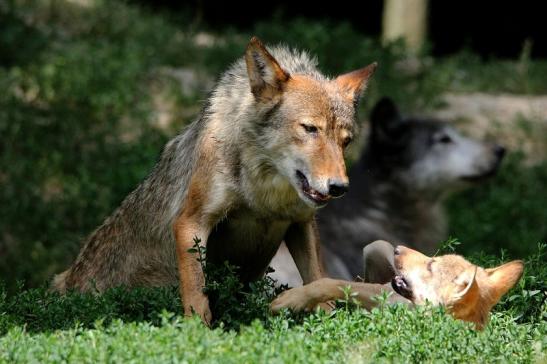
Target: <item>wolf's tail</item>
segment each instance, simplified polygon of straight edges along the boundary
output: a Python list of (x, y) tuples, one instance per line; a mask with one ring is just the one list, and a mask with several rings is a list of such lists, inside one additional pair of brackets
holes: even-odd
[(70, 269), (67, 270), (54, 276), (53, 281), (51, 287), (52, 290), (61, 293), (65, 293), (67, 289), (66, 284), (66, 280), (67, 276), (69, 273)]

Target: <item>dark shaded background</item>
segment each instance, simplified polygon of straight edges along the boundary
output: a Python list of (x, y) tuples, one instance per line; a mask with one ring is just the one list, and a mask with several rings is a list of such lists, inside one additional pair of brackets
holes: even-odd
[[(429, 5), (429, 25), (428, 38), (433, 56), (443, 56), (466, 49), (478, 54), (485, 58), (492, 57), (515, 58), (519, 56), (525, 40), (532, 41), (532, 57), (547, 57), (547, 35), (545, 19), (545, 3), (540, 1), (474, 1), (470, 0), (450, 1), (430, 0)], [(316, 20), (345, 21), (350, 22), (354, 28), (364, 34), (376, 36), (380, 35), (383, 6), (383, 0), (351, 1), (343, 1), (324, 3), (317, 1), (277, 1), (273, 3), (252, 3), (241, 1), (232, 1), (212, 0), (208, 1), (144, 0), (132, 0), (157, 11), (166, 11), (175, 17), (180, 15), (189, 16), (195, 20), (196, 25), (207, 26), (214, 30), (220, 30), (230, 27), (249, 31), (256, 22), (274, 19), (284, 21), (303, 17)]]
[[(544, 98), (547, 111), (547, 55), (541, 5), (525, 1), (514, 4), (431, 1), (428, 45), (421, 54), (408, 55), (400, 41), (384, 45), (379, 41), (384, 1), (338, 2), (325, 6), (311, 1), (262, 3), (208, 1), (94, 0), (0, 0), (0, 207), (0, 282), (13, 292), (19, 280), (29, 287), (42, 285), (73, 262), (84, 238), (104, 220), (151, 170), (164, 144), (198, 115), (207, 91), (225, 68), (241, 55), (253, 33), (271, 45), (280, 42), (306, 50), (320, 59), (320, 69), (331, 76), (377, 61), (380, 65), (361, 105), (360, 119), (364, 122), (372, 105), (382, 96), (392, 97), (404, 112), (419, 115), (443, 108), (446, 93), (458, 93), (477, 105), (477, 93), (513, 95), (526, 100)], [(489, 138), (511, 148), (497, 178), (455, 196), (448, 204), (450, 235), (462, 241), (456, 252), (466, 255), (492, 254), (499, 258), (502, 248), (512, 257), (527, 258), (538, 252), (538, 243), (547, 241), (547, 159), (547, 123), (532, 116), (507, 121), (506, 126), (493, 119), (481, 126), (474, 116), (460, 122), (469, 131), (483, 130)], [(355, 159), (359, 144), (355, 150), (348, 163)]]

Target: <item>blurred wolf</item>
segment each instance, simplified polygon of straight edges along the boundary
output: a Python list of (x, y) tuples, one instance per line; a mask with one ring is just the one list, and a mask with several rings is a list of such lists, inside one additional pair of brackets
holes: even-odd
[(316, 67), (316, 61), (303, 52), (294, 51), (282, 46), (266, 49), (256, 37), (250, 41), (244, 56), (223, 74), (206, 103), (200, 118), (166, 145), (158, 162), (148, 177), (123, 201), (121, 205), (86, 241), (73, 265), (54, 279), (53, 287), (62, 292), (68, 289), (97, 290), (101, 291), (114, 286), (155, 286), (179, 283), (185, 315), (196, 313), (208, 324), (211, 319), (208, 297), (203, 293), (204, 275), (200, 264), (190, 250), (196, 237), (206, 249), (207, 263), (228, 262), (240, 267), (241, 280), (248, 281), (261, 277), (283, 239), (286, 243), (304, 281), (309, 282), (322, 277), (314, 221), (315, 212), (332, 198), (341, 196), (348, 187), (343, 151), (355, 133), (355, 106), (375, 68), (375, 64), (332, 79), (321, 74)]
[[(448, 237), (443, 202), (451, 192), (483, 180), (495, 174), (506, 150), (502, 147), (481, 142), (465, 137), (447, 123), (421, 118), (403, 118), (391, 100), (383, 98), (374, 108), (371, 114), (371, 130), (363, 154), (350, 171), (351, 191), (343, 198), (332, 202), (317, 215), (325, 267), (330, 277), (353, 279), (362, 274), (362, 250), (365, 245), (376, 240), (386, 240), (396, 244), (403, 244), (417, 249), (427, 254), (434, 253), (438, 244)], [(279, 255), (274, 258), (272, 265), (276, 271), (272, 276), (282, 282), (293, 286), (302, 284), (292, 262), (282, 248)]]

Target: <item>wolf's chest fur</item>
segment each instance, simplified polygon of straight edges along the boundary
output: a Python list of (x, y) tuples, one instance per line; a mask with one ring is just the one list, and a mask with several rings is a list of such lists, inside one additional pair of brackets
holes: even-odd
[(207, 257), (208, 261), (219, 264), (226, 260), (241, 268), (240, 273), (243, 280), (252, 280), (260, 277), (278, 248), (291, 222), (286, 219), (277, 219), (259, 214), (247, 208), (243, 207), (230, 212), (227, 217), (216, 225), (209, 237), (207, 247)]

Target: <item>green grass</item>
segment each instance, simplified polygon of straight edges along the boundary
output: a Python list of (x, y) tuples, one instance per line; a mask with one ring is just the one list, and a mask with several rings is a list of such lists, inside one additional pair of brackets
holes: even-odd
[[(225, 322), (217, 322), (215, 330), (204, 327), (198, 319), (185, 319), (163, 310), (181, 312), (176, 289), (142, 289), (129, 292), (117, 289), (100, 296), (72, 293), (63, 297), (37, 289), (30, 289), (9, 298), (3, 297), (0, 308), (0, 362), (151, 362), (330, 362), (376, 362), (380, 361), (453, 363), (458, 362), (503, 362), (528, 363), (540, 359), (547, 349), (547, 324), (543, 321), (517, 324), (512, 315), (506, 312), (493, 313), (489, 326), (482, 332), (475, 331), (468, 324), (454, 320), (440, 308), (422, 307), (413, 311), (401, 306), (386, 306), (370, 311), (346, 309), (344, 304), (330, 314), (319, 312), (304, 316), (291, 316), (287, 312), (277, 317), (268, 317), (228, 330)], [(543, 314), (545, 320), (547, 313), (544, 305)]]
[(75, 327), (68, 330), (30, 334), (20, 327), (10, 330), (0, 341), (0, 361), (19, 362), (182, 362), (256, 363), (261, 362), (340, 362), (344, 361), (376, 363), (380, 360), (404, 362), (500, 362), (527, 363), (539, 358), (539, 351), (546, 335), (545, 325), (536, 327), (514, 324), (509, 317), (499, 314), (494, 315), (490, 327), (483, 332), (472, 331), (468, 326), (453, 320), (438, 310), (430, 312), (423, 310), (412, 311), (399, 307), (390, 307), (383, 310), (374, 310), (370, 313), (362, 311), (339, 311), (329, 316), (322, 314), (313, 314), (305, 318), (301, 324), (295, 325), (287, 317), (273, 318), (267, 322), (267, 326), (257, 321), (242, 328), (239, 332), (207, 329), (196, 319), (186, 320), (166, 314), (162, 316), (161, 325), (157, 326), (148, 322), (126, 323), (118, 320), (105, 327), (99, 321), (91, 330)]
[[(436, 309), (410, 310), (397, 306), (367, 312), (346, 309), (344, 304), (333, 314), (269, 316), (267, 305), (275, 293), (267, 280), (244, 288), (233, 275), (233, 267), (223, 266), (210, 276), (208, 288), (217, 320), (213, 331), (179, 316), (181, 307), (176, 288), (126, 290), (118, 288), (101, 295), (71, 293), (61, 297), (42, 288), (52, 275), (66, 268), (78, 251), (79, 241), (102, 221), (150, 170), (166, 140), (192, 118), (206, 94), (183, 95), (172, 77), (161, 70), (186, 66), (214, 77), (241, 55), (252, 33), (271, 43), (282, 42), (316, 53), (322, 70), (333, 75), (377, 61), (381, 64), (362, 105), (366, 110), (383, 94), (395, 98), (404, 110), (422, 112), (439, 105), (439, 96), (446, 91), (547, 94), (547, 61), (530, 59), (526, 46), (519, 60), (483, 60), (466, 52), (441, 59), (432, 59), (426, 54), (417, 57), (418, 68), (411, 72), (401, 65), (406, 53), (399, 43), (383, 47), (377, 40), (356, 32), (349, 24), (296, 20), (282, 24), (270, 22), (256, 24), (252, 31), (225, 30), (209, 48), (196, 45), (192, 40), (196, 32), (184, 18), (151, 14), (136, 6), (116, 1), (97, 1), (83, 8), (77, 2), (12, 0), (0, 5), (0, 206), (0, 275), (6, 284), (0, 290), (0, 362), (163, 362), (167, 361), (212, 362), (516, 362), (547, 362), (546, 251), (541, 242), (547, 242), (546, 160), (529, 167), (517, 153), (511, 154), (497, 177), (486, 184), (455, 196), (449, 203), (451, 234), (462, 242), (455, 250), (488, 267), (510, 258), (526, 258), (526, 272), (520, 283), (496, 308), (490, 326), (483, 332), (477, 332)], [(159, 93), (174, 102), (175, 125), (158, 129), (155, 99)]]
[[(388, 306), (381, 303), (386, 298), (379, 297), (380, 306), (370, 312), (355, 307), (351, 301), (342, 301), (332, 313), (317, 312), (297, 315), (284, 312), (279, 316), (271, 316), (267, 310), (272, 292), (272, 282), (266, 279), (246, 290), (238, 284), (232, 267), (208, 268), (208, 292), (223, 298), (223, 304), (212, 306), (216, 319), (213, 329), (205, 328), (197, 318), (183, 319), (180, 315), (181, 307), (176, 287), (126, 290), (122, 288), (112, 289), (101, 295), (72, 292), (62, 296), (44, 289), (21, 289), (15, 294), (0, 293), (0, 362), (113, 362), (124, 361), (147, 362), (341, 362), (376, 362), (380, 361), (453, 363), (458, 362), (504, 362), (527, 363), (544, 360), (547, 352), (547, 310), (544, 261), (547, 257), (547, 246), (540, 246), (538, 252), (526, 261), (526, 272), (522, 280), (497, 306), (486, 329), (478, 333), (469, 324), (454, 320), (440, 307), (419, 307), (413, 310), (402, 306)], [(484, 256), (472, 258), (479, 263), (487, 266), (499, 264), (499, 259)]]

